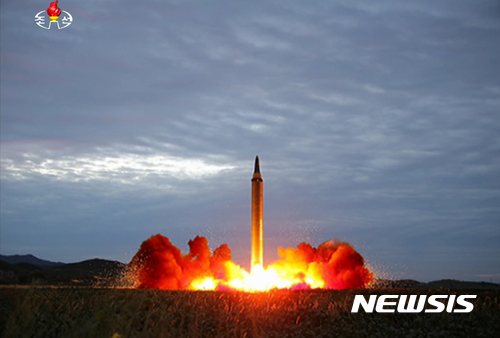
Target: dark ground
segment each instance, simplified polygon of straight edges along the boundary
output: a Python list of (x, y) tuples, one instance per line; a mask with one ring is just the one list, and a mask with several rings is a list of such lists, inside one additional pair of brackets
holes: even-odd
[[(5, 337), (192, 337), (498, 337), (500, 332), (500, 290), (472, 290), (462, 291), (442, 289), (438, 291), (421, 288), (353, 290), (338, 291), (328, 290), (294, 291), (275, 291), (263, 293), (140, 290), (81, 287), (24, 287), (2, 286), (0, 290), (0, 332)], [(475, 294), (479, 297), (473, 301), (474, 310), (468, 313), (371, 314), (350, 312), (355, 294)]]

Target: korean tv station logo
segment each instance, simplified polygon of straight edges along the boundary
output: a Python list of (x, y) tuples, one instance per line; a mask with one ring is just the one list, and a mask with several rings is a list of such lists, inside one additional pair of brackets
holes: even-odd
[(57, 29), (63, 29), (71, 25), (73, 21), (72, 15), (68, 12), (57, 7), (58, 0), (54, 2), (51, 2), (49, 8), (46, 10), (41, 11), (35, 15), (35, 23), (40, 27), (46, 29), (50, 29), (57, 26)]

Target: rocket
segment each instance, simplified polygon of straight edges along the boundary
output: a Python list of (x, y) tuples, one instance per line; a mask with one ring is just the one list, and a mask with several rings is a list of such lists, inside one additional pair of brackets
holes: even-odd
[(251, 269), (258, 265), (263, 266), (263, 180), (260, 172), (259, 157), (256, 156), (253, 176), (251, 180), (252, 184), (252, 240), (251, 263)]

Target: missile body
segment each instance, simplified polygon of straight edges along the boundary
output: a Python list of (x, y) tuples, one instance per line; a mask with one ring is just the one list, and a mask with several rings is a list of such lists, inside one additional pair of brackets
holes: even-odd
[(252, 180), (251, 179), (252, 185), (252, 246), (251, 269), (258, 265), (263, 266), (263, 180), (260, 171), (259, 159), (257, 155), (255, 162), (255, 167)]

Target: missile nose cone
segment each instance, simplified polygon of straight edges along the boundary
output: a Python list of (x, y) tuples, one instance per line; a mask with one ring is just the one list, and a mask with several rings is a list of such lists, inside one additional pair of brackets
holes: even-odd
[(255, 163), (254, 173), (253, 174), (252, 181), (262, 181), (262, 176), (260, 172), (260, 167), (259, 158), (260, 157), (256, 156)]
[(259, 158), (260, 157), (256, 156), (255, 163), (254, 175), (255, 173), (259, 173), (260, 175), (260, 169)]

